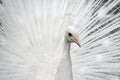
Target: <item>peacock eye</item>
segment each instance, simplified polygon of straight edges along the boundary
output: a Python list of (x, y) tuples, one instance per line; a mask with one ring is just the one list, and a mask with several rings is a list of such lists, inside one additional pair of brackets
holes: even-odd
[(70, 33), (67, 34), (70, 36), (72, 36), (72, 34)]

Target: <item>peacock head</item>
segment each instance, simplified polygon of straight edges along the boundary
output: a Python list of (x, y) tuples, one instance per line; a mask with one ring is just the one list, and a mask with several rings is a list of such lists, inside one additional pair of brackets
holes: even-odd
[(65, 34), (65, 37), (69, 43), (76, 43), (80, 48), (80, 42), (78, 34), (78, 31), (75, 27), (71, 26), (69, 27), (68, 28)]

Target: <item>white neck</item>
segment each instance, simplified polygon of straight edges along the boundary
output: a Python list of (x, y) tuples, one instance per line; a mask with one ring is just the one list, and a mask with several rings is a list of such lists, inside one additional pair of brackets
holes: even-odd
[(70, 44), (65, 38), (64, 43), (65, 44), (63, 48), (65, 52), (62, 54), (61, 59), (59, 65), (57, 69), (56, 75), (56, 79), (54, 80), (72, 80), (72, 66), (70, 54)]

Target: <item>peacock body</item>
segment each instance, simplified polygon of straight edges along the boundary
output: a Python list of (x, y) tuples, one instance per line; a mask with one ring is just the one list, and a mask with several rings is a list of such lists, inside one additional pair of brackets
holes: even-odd
[[(120, 78), (120, 17), (119, 8), (120, 0), (88, 0), (90, 1), (84, 0), (1, 0), (0, 3), (0, 80), (119, 80)], [(69, 25), (74, 25), (79, 31), (79, 36), (81, 44), (80, 48), (73, 44), (70, 45), (66, 40), (64, 35)]]

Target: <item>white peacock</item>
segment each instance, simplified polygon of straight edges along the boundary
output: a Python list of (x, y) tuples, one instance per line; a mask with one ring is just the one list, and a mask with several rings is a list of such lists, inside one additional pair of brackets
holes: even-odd
[(120, 0), (0, 0), (0, 80), (120, 80), (120, 15), (119, 11), (120, 7)]

